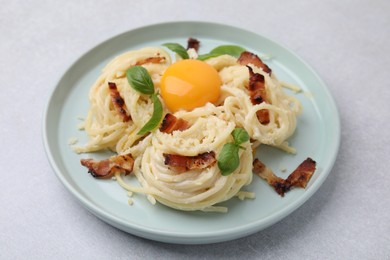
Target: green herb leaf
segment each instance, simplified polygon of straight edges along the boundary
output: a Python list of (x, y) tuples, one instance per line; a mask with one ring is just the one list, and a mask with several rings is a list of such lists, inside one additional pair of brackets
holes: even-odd
[(234, 143), (238, 146), (248, 141), (250, 137), (246, 130), (242, 128), (235, 128), (232, 133), (232, 135), (234, 139)]
[(166, 44), (161, 44), (166, 47), (172, 51), (178, 54), (181, 58), (185, 59), (189, 59), (189, 56), (186, 49), (181, 45), (176, 43), (164, 43)]
[(149, 74), (145, 68), (141, 66), (135, 66), (130, 68), (129, 68), (126, 73), (127, 79), (131, 87), (137, 91), (144, 94), (148, 94), (150, 95), (154, 93), (154, 85), (152, 80)]
[(241, 144), (246, 142), (250, 139), (249, 135), (245, 129), (241, 128), (235, 128), (231, 133), (235, 142), (226, 143), (223, 147), (218, 157), (218, 166), (223, 176), (227, 176), (236, 170), (240, 163), (239, 156), (239, 149), (245, 150), (245, 147), (241, 146)]
[(151, 118), (150, 119), (142, 128), (137, 134), (139, 135), (143, 135), (153, 130), (158, 126), (161, 121), (163, 114), (163, 109), (162, 104), (158, 97), (158, 96), (157, 92), (156, 94), (152, 94), (151, 97), (153, 104), (153, 113)]
[(220, 56), (220, 54), (215, 54), (209, 53), (207, 54), (202, 54), (197, 57), (197, 59), (202, 61), (212, 58)]
[(226, 54), (233, 56), (237, 58), (241, 55), (242, 52), (246, 51), (245, 49), (239, 46), (233, 45), (223, 45), (219, 46), (210, 51), (211, 54), (223, 55)]
[(226, 143), (223, 147), (218, 157), (218, 166), (220, 170), (222, 175), (225, 176), (229, 175), (235, 171), (239, 165), (240, 161), (239, 160), (239, 149), (237, 145), (233, 143)]
[(212, 58), (220, 56), (225, 54), (233, 56), (237, 58), (241, 55), (242, 51), (243, 52), (247, 50), (239, 46), (233, 45), (222, 45), (220, 46), (219, 46), (210, 51), (210, 53), (199, 55), (197, 59), (203, 61)]

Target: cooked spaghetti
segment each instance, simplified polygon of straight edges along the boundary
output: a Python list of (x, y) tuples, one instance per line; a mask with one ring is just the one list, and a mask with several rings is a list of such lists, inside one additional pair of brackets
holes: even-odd
[[(105, 149), (109, 149), (120, 154), (127, 149), (134, 145), (142, 136), (136, 134), (140, 130), (152, 113), (152, 105), (150, 99), (145, 95), (141, 94), (130, 87), (126, 79), (126, 70), (132, 66), (141, 65), (147, 69), (156, 87), (159, 86), (160, 79), (164, 71), (171, 63), (171, 58), (162, 48), (144, 48), (140, 50), (128, 52), (117, 57), (105, 66), (100, 76), (91, 88), (89, 94), (90, 108), (86, 118), (84, 127), (89, 139), (88, 143), (84, 146), (75, 147), (75, 151), (79, 153), (84, 152), (91, 152)], [(121, 97), (123, 97), (128, 113), (132, 119), (125, 123), (122, 117), (116, 112), (108, 86), (109, 82), (116, 84)]]
[[(122, 170), (115, 171), (115, 178), (120, 185), (131, 193), (144, 193), (153, 204), (157, 201), (172, 208), (189, 211), (197, 210), (226, 212), (227, 208), (217, 205), (235, 196), (241, 199), (254, 197), (254, 193), (240, 190), (246, 185), (250, 184), (252, 180), (253, 149), (262, 144), (278, 147), (290, 152), (295, 152), (286, 141), (294, 133), (296, 126), (296, 117), (301, 109), (300, 103), (293, 97), (284, 92), (281, 84), (268, 67), (258, 66), (250, 60), (246, 62), (229, 55), (221, 55), (204, 61), (216, 70), (221, 81), (219, 97), (212, 102), (190, 109), (169, 110), (163, 98), (159, 97), (163, 104), (164, 114), (172, 114), (175, 120), (182, 120), (182, 126), (167, 132), (160, 128), (143, 135), (138, 134), (140, 130), (152, 116), (153, 105), (149, 96), (138, 92), (132, 88), (126, 77), (126, 71), (133, 66), (143, 66), (152, 78), (156, 93), (160, 91), (162, 76), (171, 65), (171, 58), (163, 48), (153, 47), (128, 52), (117, 57), (105, 67), (89, 93), (90, 107), (84, 126), (89, 139), (87, 145), (75, 147), (75, 151), (79, 153), (109, 149), (119, 155), (131, 155), (134, 161), (133, 173), (140, 185), (135, 186), (126, 180)], [(244, 128), (250, 138), (237, 146), (239, 165), (229, 174), (222, 174), (221, 169), (215, 161), (219, 159), (226, 143), (234, 146), (233, 129)], [(205, 155), (213, 157), (208, 165), (199, 165), (199, 156)], [(197, 59), (197, 54), (194, 49), (189, 49), (190, 59)], [(180, 162), (166, 162), (172, 157)], [(97, 166), (90, 171), (96, 171), (103, 167)], [(195, 163), (194, 167), (188, 166), (190, 161)]]

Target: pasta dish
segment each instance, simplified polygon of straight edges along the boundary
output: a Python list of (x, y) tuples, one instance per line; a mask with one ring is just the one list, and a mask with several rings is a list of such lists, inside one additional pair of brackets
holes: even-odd
[[(195, 210), (225, 212), (227, 208), (218, 204), (233, 197), (254, 199), (256, 193), (245, 191), (244, 187), (252, 182), (254, 173), (266, 180), (282, 196), (293, 187), (305, 187), (315, 169), (315, 162), (308, 157), (287, 179), (279, 178), (258, 159), (254, 158), (254, 150), (261, 145), (270, 145), (291, 153), (296, 153), (287, 141), (296, 129), (297, 117), (301, 111), (301, 103), (294, 97), (285, 93), (281, 82), (259, 56), (238, 46), (228, 45), (219, 46), (206, 54), (199, 54), (200, 41), (190, 38), (187, 43), (187, 48), (175, 43), (165, 44), (161, 47), (148, 47), (127, 52), (118, 56), (107, 64), (89, 92), (90, 108), (82, 126), (89, 138), (87, 144), (72, 146), (77, 153), (90, 153), (107, 149), (115, 153), (112, 157), (99, 161), (92, 158), (81, 159), (81, 163), (95, 178), (114, 179), (134, 198), (134, 193), (145, 194), (152, 204), (158, 202), (174, 209), (189, 211)], [(139, 185), (130, 184), (127, 178), (137, 178)], [(130, 197), (129, 204), (134, 203)]]

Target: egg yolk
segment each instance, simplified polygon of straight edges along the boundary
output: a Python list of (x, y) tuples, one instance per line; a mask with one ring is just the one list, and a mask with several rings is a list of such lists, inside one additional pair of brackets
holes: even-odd
[(220, 94), (220, 88), (222, 83), (218, 73), (212, 66), (202, 61), (186, 59), (177, 62), (171, 65), (165, 72), (161, 80), (161, 95), (166, 105), (171, 112), (175, 112), (181, 109), (189, 111), (195, 108), (204, 106), (207, 102), (216, 102)]

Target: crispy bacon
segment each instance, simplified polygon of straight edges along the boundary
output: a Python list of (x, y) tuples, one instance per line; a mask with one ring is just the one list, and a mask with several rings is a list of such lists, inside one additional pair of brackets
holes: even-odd
[(188, 122), (187, 121), (180, 118), (175, 117), (173, 114), (167, 113), (165, 116), (159, 129), (162, 132), (170, 134), (171, 133), (176, 130), (182, 131), (188, 129), (190, 126)]
[(123, 120), (123, 122), (127, 122), (131, 120), (131, 116), (129, 115), (128, 114), (126, 110), (126, 105), (118, 90), (116, 84), (112, 82), (108, 82), (109, 89), (112, 101), (114, 105), (115, 110), (117, 111), (122, 118)]
[(242, 65), (245, 65), (252, 64), (257, 67), (261, 68), (262, 70), (270, 75), (271, 75), (272, 71), (257, 55), (247, 51), (243, 51), (238, 59), (238, 63)]
[(196, 52), (198, 52), (200, 44), (200, 43), (197, 39), (193, 38), (189, 38), (187, 42), (187, 50), (191, 48), (195, 49)]
[(135, 66), (138, 66), (143, 65), (149, 63), (161, 63), (165, 61), (165, 57), (162, 57), (159, 56), (155, 57), (150, 57), (143, 60), (141, 60), (137, 62), (136, 62)]
[(126, 175), (130, 174), (133, 170), (134, 160), (131, 154), (127, 154), (125, 155), (121, 155), (113, 156), (108, 159), (103, 160), (85, 159), (81, 159), (80, 161), (82, 165), (88, 168), (88, 172), (95, 178), (104, 179), (110, 178), (117, 172), (122, 172)]
[[(267, 96), (266, 92), (264, 76), (258, 73), (254, 73), (252, 68), (249, 66), (247, 66), (250, 75), (249, 80), (249, 88), (248, 86), (251, 101), (253, 105), (259, 104), (263, 102), (267, 102)], [(269, 111), (266, 109), (260, 109), (262, 110), (258, 110), (256, 114), (258, 119), (261, 124), (268, 124), (270, 121), (269, 115)]]
[(307, 184), (312, 176), (316, 168), (316, 162), (310, 158), (308, 158), (302, 162), (285, 180), (275, 175), (272, 170), (265, 166), (260, 160), (256, 159), (253, 162), (253, 172), (268, 182), (268, 184), (272, 186), (279, 195), (284, 196), (284, 194), (290, 190), (294, 187), (298, 187), (305, 188)]
[(215, 153), (214, 151), (210, 151), (212, 152), (207, 152), (200, 154), (196, 156), (185, 156), (172, 154), (168, 154), (164, 153), (163, 155), (165, 159), (164, 162), (165, 165), (168, 165), (169, 169), (170, 169), (178, 173), (180, 173), (191, 170), (196, 169), (202, 169), (213, 166), (216, 162)]

